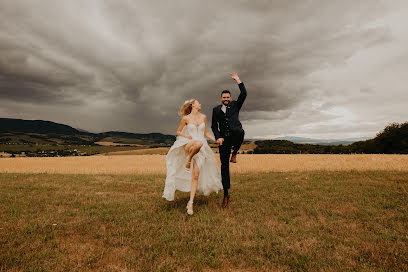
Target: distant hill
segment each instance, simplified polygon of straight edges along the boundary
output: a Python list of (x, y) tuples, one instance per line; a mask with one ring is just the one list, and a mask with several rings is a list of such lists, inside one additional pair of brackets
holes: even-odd
[(165, 146), (173, 143), (176, 137), (173, 135), (167, 135), (159, 133), (149, 133), (145, 134), (125, 132), (113, 131), (98, 133), (91, 133), (81, 129), (76, 129), (70, 126), (49, 121), (39, 120), (29, 120), (6, 118), (0, 118), (0, 143), (4, 143), (11, 142), (15, 143), (42, 144), (67, 144), (90, 145), (98, 145), (94, 142), (103, 141), (111, 141), (116, 143)]
[[(52, 145), (93, 145), (98, 146), (97, 142), (108, 142), (119, 143), (124, 145), (129, 144), (143, 145), (150, 147), (161, 147), (170, 146), (175, 140), (177, 136), (158, 133), (147, 133), (145, 134), (115, 131), (111, 131), (99, 133), (91, 133), (81, 129), (76, 129), (70, 126), (49, 121), (39, 120), (29, 120), (6, 118), (0, 118), (0, 144), (6, 145), (9, 144), (22, 144), (35, 145), (39, 144)], [(363, 153), (408, 154), (408, 122), (399, 124), (395, 122), (387, 126), (377, 134), (375, 138), (355, 142), (355, 138), (340, 140), (322, 140), (298, 137), (286, 137), (276, 140), (259, 140), (255, 141), (256, 148), (252, 151), (255, 153), (275, 153), (279, 154), (284, 153), (310, 153), (314, 154), (333, 153)]]
[(331, 145), (350, 144), (356, 142), (366, 140), (371, 138), (367, 137), (354, 138), (338, 139), (318, 139), (301, 137), (293, 136), (287, 136), (283, 137), (279, 137), (272, 139), (275, 140), (285, 140), (290, 141), (294, 143), (315, 144), (327, 145)]
[(81, 132), (83, 132), (90, 133), (86, 130), (78, 128), (74, 128), (77, 130)]
[(341, 144), (337, 145), (309, 144), (296, 143), (286, 140), (274, 140), (254, 141), (257, 146), (254, 150), (254, 153), (260, 153), (264, 154), (268, 153), (279, 154), (291, 154), (300, 153), (321, 154), (332, 153), (336, 154), (341, 153), (356, 153), (377, 154), (381, 153), (388, 154), (408, 154), (408, 122), (400, 124), (394, 123), (387, 126), (377, 134), (375, 138), (362, 141), (353, 142), (353, 143), (345, 145)]
[(175, 140), (175, 136), (171, 135), (167, 135), (160, 133), (149, 133), (145, 134), (135, 133), (124, 132), (114, 131), (111, 131), (107, 132), (99, 133), (99, 135), (100, 135), (108, 137), (117, 136), (125, 138), (145, 139), (146, 138), (150, 139), (169, 140)]
[(50, 133), (55, 134), (63, 134), (67, 135), (80, 134), (83, 132), (81, 132), (67, 125), (55, 123), (55, 122), (39, 120), (28, 120), (18, 119), (4, 118), (0, 118), (0, 133), (11, 133), (15, 134), (26, 133), (35, 133), (46, 134)]

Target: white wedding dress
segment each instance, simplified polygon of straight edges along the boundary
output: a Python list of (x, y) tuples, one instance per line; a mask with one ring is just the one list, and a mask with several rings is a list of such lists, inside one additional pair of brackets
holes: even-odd
[[(166, 160), (167, 173), (163, 195), (162, 197), (170, 201), (174, 200), (175, 191), (190, 192), (190, 188), (192, 179), (193, 161), (195, 160), (199, 169), (199, 176), (197, 192), (206, 196), (213, 192), (217, 192), (223, 188), (222, 186), (220, 170), (214, 153), (209, 146), (204, 136), (205, 128), (204, 121), (199, 126), (189, 122), (183, 129), (182, 133), (192, 136), (192, 140), (181, 136), (177, 136), (176, 140), (167, 153)], [(184, 169), (187, 161), (187, 155), (184, 150), (184, 145), (194, 140), (200, 140), (203, 144), (200, 150), (192, 159), (189, 173)]]

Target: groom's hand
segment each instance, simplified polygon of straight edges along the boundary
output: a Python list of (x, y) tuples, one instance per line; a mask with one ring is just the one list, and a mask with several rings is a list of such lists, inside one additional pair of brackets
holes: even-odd
[(238, 85), (239, 84), (242, 82), (239, 78), (237, 74), (238, 73), (233, 72), (231, 75), (232, 79), (234, 79)]
[(224, 140), (224, 138), (218, 138), (216, 142), (217, 142), (218, 145), (222, 145)]

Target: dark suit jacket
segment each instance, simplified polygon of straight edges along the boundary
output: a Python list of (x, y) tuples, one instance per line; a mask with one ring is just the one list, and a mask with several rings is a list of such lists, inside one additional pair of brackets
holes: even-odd
[(240, 90), (240, 94), (237, 100), (231, 101), (228, 105), (225, 114), (221, 109), (222, 105), (219, 105), (213, 108), (212, 118), (212, 122), (211, 127), (213, 132), (216, 139), (220, 138), (224, 138), (226, 131), (235, 132), (243, 132), (242, 124), (239, 120), (239, 112), (244, 102), (247, 95), (247, 92), (243, 82), (238, 85)]

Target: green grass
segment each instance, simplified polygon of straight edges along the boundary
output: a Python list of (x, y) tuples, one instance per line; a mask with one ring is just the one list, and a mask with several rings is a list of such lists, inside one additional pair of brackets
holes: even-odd
[(198, 195), (194, 205), (194, 214), (191, 218), (184, 212), (189, 193), (176, 192), (176, 201), (170, 203), (161, 198), (165, 175), (82, 175), (36, 174), (0, 174), (0, 270), (49, 271), (75, 271), (94, 270), (115, 271), (132, 270), (174, 271), (229, 270), (256, 271), (260, 270), (327, 271), (408, 271), (408, 172), (309, 172), (240, 174), (232, 176), (231, 203), (227, 209), (221, 210), (222, 192), (206, 197)]

